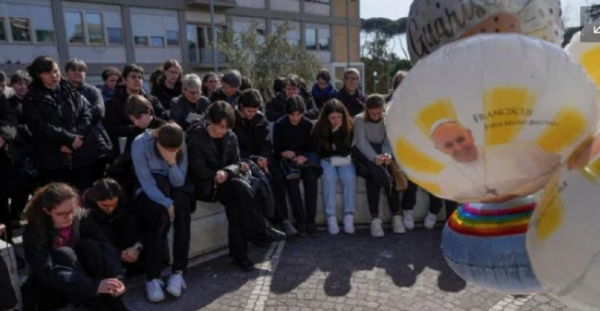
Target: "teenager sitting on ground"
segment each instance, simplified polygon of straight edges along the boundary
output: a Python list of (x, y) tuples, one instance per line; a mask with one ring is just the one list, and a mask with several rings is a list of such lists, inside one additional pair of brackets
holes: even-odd
[(317, 119), (319, 115), (319, 110), (314, 101), (311, 94), (306, 91), (303, 87), (302, 79), (296, 75), (289, 75), (285, 81), (285, 88), (280, 92), (278, 96), (272, 99), (266, 106), (266, 116), (269, 122), (275, 122), (286, 115), (286, 104), (288, 99), (298, 95), (302, 97), (304, 102), (306, 111), (304, 115), (307, 119), (313, 120)]
[(323, 194), (323, 203), (330, 235), (336, 235), (339, 231), (336, 206), (337, 186), (338, 179), (341, 183), (344, 212), (344, 231), (349, 234), (355, 233), (354, 220), (356, 193), (356, 172), (350, 155), (352, 146), (353, 134), (353, 122), (343, 104), (336, 99), (332, 99), (326, 103), (312, 131), (312, 139), (317, 153), (321, 160), (321, 166), (323, 170), (322, 182)]
[[(282, 173), (286, 180), (287, 191), (296, 222), (295, 226), (300, 237), (309, 236), (318, 238), (319, 234), (315, 222), (317, 202), (318, 179), (322, 170), (311, 141), (312, 122), (304, 117), (305, 109), (304, 100), (297, 95), (287, 99), (286, 110), (287, 115), (275, 123), (273, 132), (274, 156), (280, 167)], [(304, 201), (302, 198), (300, 188), (300, 180), (302, 180), (304, 188)]]
[(243, 161), (249, 164), (251, 169), (252, 175), (257, 177), (267, 185), (274, 199), (274, 210), (272, 215), (268, 215), (267, 218), (275, 223), (280, 223), (287, 236), (293, 236), (298, 233), (289, 220), (285, 181), (273, 156), (273, 149), (272, 144), (269, 138), (269, 126), (265, 117), (260, 111), (263, 104), (263, 100), (258, 90), (250, 89), (242, 92), (238, 100), (238, 108), (236, 111), (235, 125), (233, 130), (238, 139), (240, 155)]
[(208, 108), (206, 115), (208, 126), (198, 126), (192, 129), (188, 137), (190, 166), (189, 170), (190, 178), (196, 185), (196, 195), (198, 199), (205, 201), (218, 201), (225, 207), (228, 223), (229, 254), (242, 269), (249, 272), (253, 270), (254, 263), (248, 258), (248, 239), (262, 238), (272, 241), (277, 241), (285, 239), (285, 234), (268, 226), (263, 218), (259, 213), (260, 208), (251, 187), (242, 175), (250, 170), (247, 163), (241, 161), (239, 153), (237, 136), (230, 130), (235, 123), (235, 115), (234, 108), (229, 104), (223, 101), (217, 101)]
[(164, 120), (167, 120), (167, 115), (159, 100), (151, 95), (147, 95), (143, 89), (143, 83), (144, 69), (135, 64), (129, 64), (124, 67), (122, 80), (116, 89), (114, 97), (105, 103), (106, 110), (104, 123), (110, 138), (114, 146), (113, 155), (118, 156), (120, 148), (119, 138), (126, 138), (135, 134), (135, 125), (131, 122), (126, 110), (126, 102), (130, 95), (140, 95), (146, 98), (152, 105), (154, 115)]
[(152, 302), (162, 302), (165, 298), (161, 276), (164, 250), (167, 244), (167, 234), (172, 222), (174, 227), (173, 263), (171, 267), (172, 273), (167, 284), (167, 292), (176, 297), (180, 297), (186, 286), (183, 276), (187, 269), (190, 240), (191, 212), (191, 190), (186, 192), (185, 184), (188, 167), (188, 156), (184, 138), (184, 131), (175, 123), (167, 123), (154, 130), (146, 131), (135, 139), (132, 145), (131, 153), (137, 179), (140, 185), (135, 192), (135, 207), (144, 227), (146, 256), (145, 257), (146, 279), (146, 291), (148, 299)]
[(33, 297), (26, 299), (25, 303), (35, 303), (39, 309), (57, 309), (70, 303), (76, 305), (82, 304), (89, 310), (128, 310), (119, 297), (125, 292), (125, 286), (119, 279), (123, 277), (123, 270), (117, 253), (101, 230), (79, 205), (80, 199), (75, 189), (65, 183), (51, 183), (36, 191), (26, 209), (28, 223), (23, 235), (23, 241), (26, 259), (32, 270), (28, 282), (32, 282), (34, 290)]
[(242, 77), (239, 71), (235, 70), (227, 71), (220, 80), (221, 82), (221, 87), (215, 92), (211, 95), (210, 99), (211, 103), (213, 103), (220, 100), (228, 103), (234, 107), (236, 107), (238, 98), (240, 93), (239, 91), (242, 81)]
[(121, 256), (121, 260), (124, 264), (127, 275), (132, 275), (141, 269), (139, 262), (141, 253), (143, 249), (142, 232), (141, 224), (137, 216), (129, 205), (126, 197), (122, 192), (120, 185), (115, 180), (108, 178), (104, 178), (95, 182), (92, 187), (84, 192), (82, 196), (82, 202), (84, 206), (89, 209), (90, 214), (112, 244), (118, 251)]
[(170, 118), (179, 125), (186, 131), (194, 123), (202, 121), (206, 110), (210, 104), (209, 99), (203, 96), (201, 91), (202, 87), (202, 82), (196, 74), (189, 74), (184, 76), (181, 82), (183, 91), (182, 95), (173, 99), (171, 103), (171, 109)]

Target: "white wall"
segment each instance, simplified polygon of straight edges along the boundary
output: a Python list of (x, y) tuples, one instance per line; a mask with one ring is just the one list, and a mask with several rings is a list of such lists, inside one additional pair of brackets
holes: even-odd
[(158, 63), (162, 64), (168, 59), (178, 59), (181, 63), (182, 57), (181, 48), (165, 48), (135, 47), (135, 58), (137, 63)]
[[(210, 15), (208, 12), (198, 11), (192, 11), (188, 10), (187, 12), (186, 10), (186, 21), (192, 23), (210, 23)], [(226, 16), (223, 14), (215, 14), (214, 18), (216, 24), (225, 24), (226, 22)]]
[[(237, 5), (240, 7), (244, 7), (257, 8), (264, 9), (265, 7), (265, 0), (236, 0)], [(277, 0), (275, 2), (279, 1), (281, 0)], [(273, 0), (272, 3), (274, 2)]]
[(271, 1), (271, 9), (277, 11), (298, 12), (300, 12), (300, 7), (299, 0), (274, 0), (276, 1)]
[(9, 59), (13, 64), (19, 61), (23, 64), (29, 63), (37, 57), (41, 55), (48, 55), (57, 61), (59, 57), (57, 45), (36, 45), (14, 44), (9, 45), (5, 44), (0, 44), (0, 64), (5, 64)]
[(306, 14), (319, 15), (330, 16), (331, 14), (331, 5), (319, 3), (309, 2), (305, 2), (305, 12)]
[(69, 54), (71, 58), (79, 58), (85, 60), (86, 63), (126, 63), (126, 52), (124, 47), (117, 47), (95, 46), (69, 46)]

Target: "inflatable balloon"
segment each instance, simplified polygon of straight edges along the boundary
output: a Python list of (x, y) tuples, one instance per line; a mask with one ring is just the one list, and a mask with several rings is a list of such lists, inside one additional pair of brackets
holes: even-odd
[(582, 42), (582, 32), (587, 34), (589, 36), (600, 36), (600, 35), (588, 33), (593, 31), (594, 27), (600, 27), (600, 20), (598, 20), (591, 25), (587, 27), (573, 36), (570, 43), (565, 49), (569, 55), (573, 57), (575, 61), (581, 65), (588, 73), (597, 86), (600, 88), (600, 39), (595, 42)]
[(527, 246), (534, 272), (545, 289), (562, 302), (574, 310), (596, 311), (600, 310), (600, 244), (597, 239), (600, 233), (600, 140), (598, 136), (584, 155), (584, 159), (592, 159), (585, 167), (581, 168), (565, 164), (560, 172), (556, 174), (544, 191), (540, 205), (532, 218), (530, 227), (527, 233)]
[(560, 2), (559, 0), (471, 0), (467, 1), (459, 0), (415, 0), (411, 6), (408, 19), (407, 32), (407, 39), (410, 56), (413, 63), (430, 54), (445, 44), (480, 33), (518, 33), (538, 38), (559, 45), (563, 43), (564, 30)]
[(531, 215), (536, 206), (536, 197), (530, 196), (499, 204), (472, 204), (466, 203), (460, 206), (451, 216), (444, 229), (442, 240), (442, 249), (447, 262), (454, 272), (467, 281), (492, 291), (510, 294), (523, 294), (541, 292), (541, 286), (531, 268), (526, 250), (525, 237)]
[(416, 64), (396, 91), (386, 113), (386, 131), (396, 159), (411, 180), (436, 196), (455, 201), (488, 203), (505, 201), (512, 198), (530, 195), (543, 189), (558, 166), (596, 131), (599, 119), (598, 90), (586, 72), (558, 46), (517, 34), (477, 35), (476, 36), (448, 44)]

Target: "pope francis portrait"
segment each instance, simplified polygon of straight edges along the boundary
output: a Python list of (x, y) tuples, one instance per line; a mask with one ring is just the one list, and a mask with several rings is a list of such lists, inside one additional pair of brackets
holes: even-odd
[(477, 145), (470, 130), (454, 120), (442, 120), (432, 126), (431, 135), (435, 148), (447, 155), (452, 159), (439, 174), (438, 178), (443, 197), (452, 198), (457, 201), (469, 202), (497, 203), (509, 200), (515, 197), (530, 195), (540, 190), (545, 186), (560, 163), (560, 156), (545, 151), (534, 142), (513, 142), (506, 144), (482, 147)]

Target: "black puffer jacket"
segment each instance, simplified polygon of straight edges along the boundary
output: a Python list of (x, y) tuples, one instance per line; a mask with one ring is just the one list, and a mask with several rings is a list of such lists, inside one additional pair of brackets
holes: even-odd
[(338, 90), (334, 96), (334, 97), (342, 102), (348, 111), (351, 116), (354, 117), (364, 111), (365, 95), (358, 89), (354, 95), (348, 93), (345, 88), (341, 88), (343, 89)]
[(17, 137), (18, 116), (17, 112), (10, 104), (8, 100), (3, 93), (0, 93), (0, 136), (5, 140), (4, 144), (0, 148), (0, 152), (6, 153), (11, 160), (15, 161), (17, 156), (16, 149), (13, 143)]
[(153, 86), (151, 91), (151, 95), (152, 95), (158, 99), (162, 105), (165, 110), (171, 110), (171, 103), (172, 99), (181, 95), (182, 94), (181, 83), (182, 82), (178, 81), (173, 89), (169, 89), (169, 88), (165, 86), (165, 79), (162, 75)]
[(26, 123), (24, 118), (23, 111), (24, 98), (22, 99), (14, 95), (8, 99), (8, 100), (12, 108), (17, 112), (18, 118), (17, 136), (15, 139), (15, 144), (18, 150), (25, 148), (30, 147), (33, 142), (33, 137)]
[[(266, 116), (269, 122), (275, 122), (287, 114), (286, 111), (286, 105), (287, 99), (285, 91), (282, 91), (278, 96), (274, 98), (267, 104), (266, 109)], [(299, 95), (305, 100), (306, 110), (304, 116), (310, 120), (316, 120), (318, 117), (320, 112), (319, 109), (315, 103), (312, 95), (302, 88), (301, 87)]]
[(184, 129), (184, 131), (186, 130), (194, 123), (202, 121), (206, 110), (211, 104), (208, 98), (201, 96), (197, 102), (192, 102), (188, 101), (184, 95), (172, 99), (171, 103), (171, 107), (170, 118)]
[[(73, 153), (72, 160), (72, 167), (80, 167), (94, 164), (87, 160), (94, 158), (94, 145), (86, 142), (85, 138), (89, 133), (92, 126), (93, 117), (90, 110), (90, 103), (64, 80), (60, 82), (59, 92), (52, 91), (45, 88), (41, 82), (35, 82), (30, 85), (30, 90), (24, 101), (24, 118), (34, 137), (34, 163), (37, 169), (67, 169), (71, 168), (62, 160), (62, 153), (60, 149), (63, 145), (71, 148), (77, 134), (84, 137), (84, 143), (81, 148)], [(60, 102), (56, 101), (53, 95), (60, 96)]]
[(190, 129), (187, 141), (188, 147), (188, 158), (189, 164), (188, 171), (188, 175), (192, 182), (196, 183), (196, 193), (199, 199), (207, 201), (214, 201), (214, 179), (217, 171), (224, 170), (228, 172), (229, 178), (238, 176), (240, 172), (240, 159), (237, 136), (231, 131), (228, 131), (224, 137), (224, 151), (222, 156), (218, 151), (213, 139), (209, 134), (206, 126), (199, 124)]
[(90, 111), (92, 115), (92, 125), (88, 134), (84, 139), (84, 142), (91, 144), (94, 150), (90, 155), (92, 156), (91, 161), (111, 156), (113, 145), (108, 135), (104, 126), (103, 121), (105, 114), (105, 107), (102, 95), (99, 89), (91, 85), (84, 83), (85, 84), (75, 89), (87, 99), (90, 104)]
[[(117, 156), (119, 149), (118, 137), (129, 137), (134, 134), (134, 129), (135, 127), (131, 122), (125, 110), (125, 105), (128, 95), (123, 85), (119, 85), (116, 90), (114, 97), (105, 103), (106, 110), (104, 123), (109, 136), (114, 147), (113, 155)], [(142, 90), (142, 95), (148, 99), (151, 102), (154, 109), (154, 114), (159, 118), (165, 120), (168, 118), (162, 105), (158, 99), (152, 96), (145, 94)]]
[(242, 117), (241, 113), (236, 109), (236, 114), (235, 125), (233, 130), (238, 139), (240, 155), (242, 159), (250, 159), (255, 162), (259, 157), (263, 157), (267, 158), (271, 156), (273, 151), (273, 147), (269, 137), (269, 125), (265, 116), (261, 113), (257, 113), (252, 120), (247, 120)]
[(229, 98), (221, 88), (216, 91), (210, 96), (210, 102), (213, 103), (220, 100), (224, 101), (228, 103), (234, 107), (237, 107), (237, 101), (241, 93), (238, 91), (232, 96), (230, 97)]

